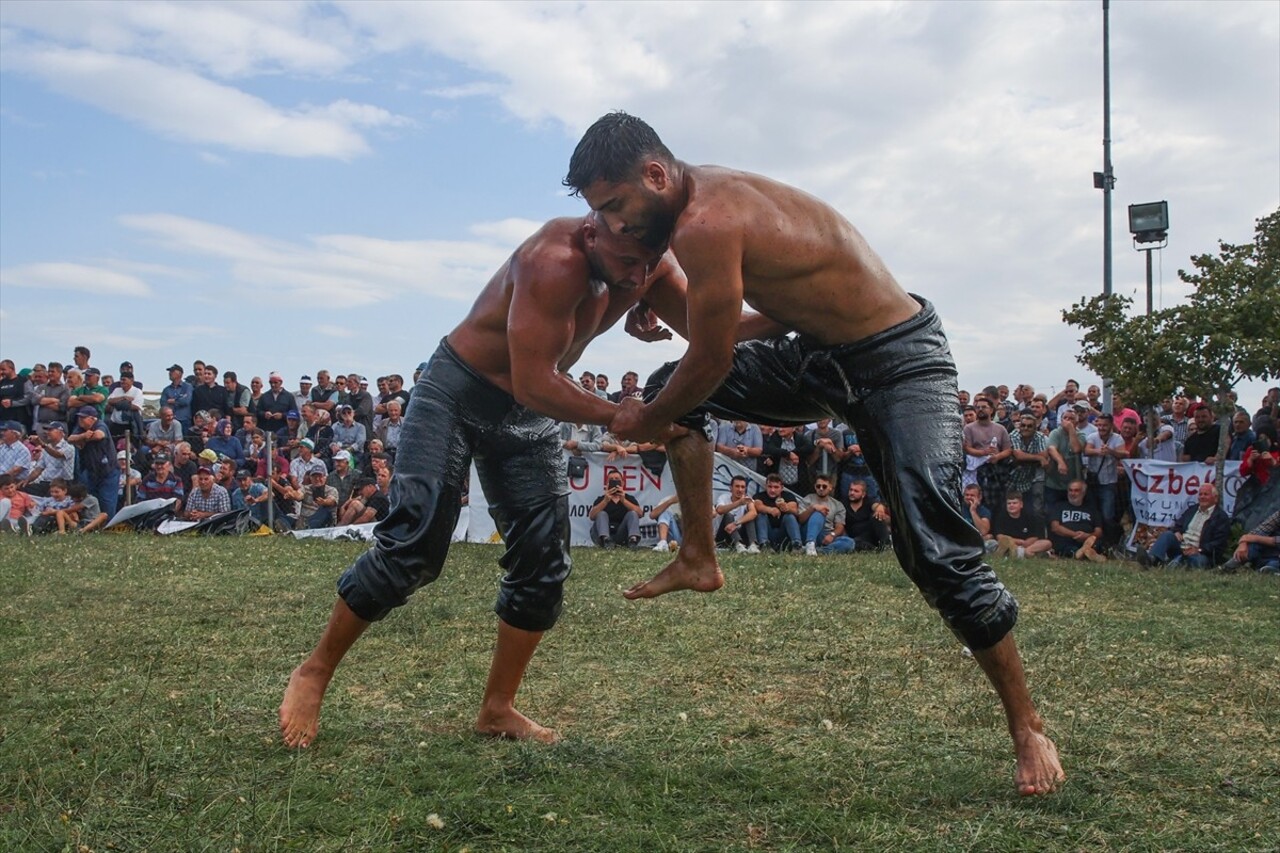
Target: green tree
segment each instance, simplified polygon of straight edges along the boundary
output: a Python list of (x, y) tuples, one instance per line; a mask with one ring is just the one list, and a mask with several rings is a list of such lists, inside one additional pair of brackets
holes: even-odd
[(1145, 315), (1130, 315), (1131, 299), (1117, 295), (1084, 299), (1062, 313), (1065, 322), (1084, 330), (1078, 361), (1115, 385), (1146, 408), (1178, 389), (1209, 401), (1221, 424), (1216, 473), (1221, 481), (1234, 406), (1228, 394), (1244, 379), (1265, 381), (1280, 375), (1280, 214), (1279, 210), (1257, 220), (1254, 241), (1242, 244), (1219, 243), (1219, 253), (1191, 257), (1193, 271), (1178, 270), (1179, 277), (1195, 288), (1185, 303)]

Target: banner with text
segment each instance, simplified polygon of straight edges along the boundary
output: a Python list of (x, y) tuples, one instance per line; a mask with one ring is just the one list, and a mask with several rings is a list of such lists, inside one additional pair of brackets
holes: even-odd
[[(634, 496), (641, 508), (640, 531), (643, 543), (651, 546), (657, 542), (657, 522), (647, 516), (653, 507), (676, 492), (669, 465), (656, 474), (644, 466), (638, 456), (609, 460), (606, 453), (584, 453), (588, 465), (582, 476), (569, 479), (569, 510), (571, 526), (571, 544), (575, 546), (593, 545), (592, 523), (587, 516), (594, 502), (603, 494), (607, 475), (615, 471), (622, 475), (624, 492)], [(500, 541), (476, 472), (473, 465), (468, 505), (463, 511), (467, 518), (465, 541), (495, 543)], [(729, 490), (732, 477), (738, 473), (749, 477), (748, 494), (753, 495), (764, 482), (764, 476), (745, 468), (735, 461), (716, 453), (713, 469), (713, 497)]]
[(1239, 463), (1228, 463), (1223, 484), (1216, 484), (1216, 467), (1198, 462), (1171, 463), (1145, 459), (1122, 460), (1131, 482), (1131, 502), (1136, 524), (1162, 528), (1172, 527), (1186, 509), (1196, 504), (1198, 491), (1203, 483), (1213, 483), (1219, 486), (1221, 506), (1230, 516), (1233, 512), (1235, 500), (1244, 478), (1239, 475)]

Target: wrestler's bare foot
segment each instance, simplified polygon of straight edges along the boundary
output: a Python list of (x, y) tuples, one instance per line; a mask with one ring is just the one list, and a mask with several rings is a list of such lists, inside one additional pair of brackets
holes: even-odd
[(630, 600), (656, 597), (666, 593), (681, 590), (690, 590), (698, 592), (712, 592), (722, 587), (724, 583), (724, 577), (714, 556), (704, 560), (695, 560), (685, 549), (680, 551), (673, 561), (650, 580), (638, 583), (623, 593), (624, 597)]
[(333, 673), (303, 662), (292, 674), (279, 710), (279, 723), (283, 739), (287, 747), (308, 747), (318, 733), (318, 716), (325, 691)]
[(533, 721), (511, 707), (503, 709), (482, 708), (477, 720), (475, 728), (477, 733), (489, 737), (536, 741), (547, 744), (555, 744), (561, 739), (558, 733)]
[(1015, 785), (1019, 794), (1023, 796), (1043, 795), (1056, 791), (1066, 778), (1061, 766), (1056, 746), (1042, 731), (1028, 730), (1014, 736), (1017, 764), (1015, 776)]

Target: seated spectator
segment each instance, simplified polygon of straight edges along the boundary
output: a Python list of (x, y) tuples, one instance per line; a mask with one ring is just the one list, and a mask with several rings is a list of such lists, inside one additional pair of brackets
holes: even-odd
[(117, 507), (130, 506), (135, 502), (134, 497), (142, 481), (141, 472), (131, 466), (128, 451), (122, 450), (117, 452), (117, 464), (119, 471), (119, 490), (117, 496)]
[(0, 424), (0, 474), (7, 474), (19, 483), (25, 482), (31, 474), (34, 462), (31, 451), (23, 440), (26, 432), (22, 424), (14, 420)]
[(182, 480), (175, 472), (170, 458), (164, 455), (158, 454), (153, 457), (151, 471), (142, 480), (138, 488), (138, 495), (141, 500), (158, 500), (176, 499), (175, 514), (179, 513), (186, 493)]
[(189, 494), (193, 486), (194, 480), (199, 464), (196, 456), (189, 442), (179, 442), (175, 450), (172, 461), (173, 471), (182, 483), (184, 491)]
[(981, 537), (987, 554), (997, 549), (997, 544), (991, 532), (992, 514), (982, 501), (982, 489), (978, 484), (973, 483), (964, 487), (963, 492), (964, 511), (966, 520), (977, 530)]
[(1280, 574), (1280, 510), (1266, 518), (1249, 532), (1241, 536), (1238, 544), (1230, 559), (1222, 567), (1224, 571), (1232, 572), (1244, 567), (1252, 567), (1263, 573)]
[(1197, 403), (1189, 407), (1196, 431), (1186, 437), (1181, 461), (1195, 461), (1213, 465), (1217, 460), (1220, 427), (1211, 408), (1206, 403)]
[(1156, 565), (1183, 566), (1191, 568), (1211, 568), (1218, 564), (1225, 555), (1231, 524), (1230, 518), (1217, 504), (1217, 489), (1211, 484), (1205, 483), (1200, 486), (1197, 496), (1197, 505), (1186, 510), (1171, 529), (1158, 536), (1149, 550), (1139, 547), (1137, 551), (1137, 561), (1144, 567)]
[(1229, 438), (1229, 444), (1226, 459), (1230, 461), (1238, 461), (1242, 460), (1246, 452), (1257, 441), (1257, 433), (1252, 429), (1250, 416), (1242, 411), (1237, 411), (1232, 420), (1232, 431)]
[(37, 506), (37, 499), (28, 493), (18, 490), (18, 484), (10, 474), (0, 474), (0, 531), (20, 532), (29, 535), (31, 531), (30, 524), (34, 519)]
[(763, 437), (759, 428), (742, 420), (721, 422), (717, 432), (715, 450), (724, 456), (735, 461), (752, 471), (758, 471), (759, 460), (763, 453)]
[(604, 494), (597, 499), (588, 512), (588, 519), (593, 523), (593, 536), (598, 547), (607, 548), (619, 545), (635, 548), (640, 541), (639, 526), (640, 506), (635, 496), (623, 492), (623, 479), (617, 472), (611, 472), (608, 477)]
[(319, 409), (312, 409), (312, 420), (307, 430), (305, 437), (313, 443), (315, 456), (330, 470), (332, 463), (332, 448), (335, 442), (329, 412)]
[(384, 451), (393, 456), (398, 446), (404, 424), (403, 417), (403, 405), (400, 400), (392, 398), (385, 406), (386, 417), (375, 430), (376, 437), (381, 441)]
[(339, 526), (372, 523), (384, 519), (389, 512), (390, 505), (386, 496), (380, 494), (376, 482), (371, 478), (358, 478), (353, 487), (353, 495), (340, 509)]
[(730, 483), (730, 491), (717, 496), (714, 503), (717, 520), (715, 539), (717, 547), (731, 547), (738, 552), (759, 553), (759, 548), (756, 542), (756, 534), (755, 522), (757, 515), (753, 499), (747, 495), (747, 478), (742, 475), (734, 475)]
[(256, 479), (250, 469), (242, 469), (238, 477), (240, 490), (251, 517), (261, 525), (268, 525), (268, 505), (272, 498), (270, 489), (262, 482)]
[(208, 411), (200, 410), (193, 414), (191, 428), (185, 432), (185, 440), (191, 447), (193, 453), (198, 454), (206, 448), (207, 441), (212, 437), (216, 422)]
[(33, 386), (34, 395), (33, 402), (34, 417), (33, 422), (33, 432), (39, 434), (45, 424), (53, 422), (64, 422), (68, 413), (67, 408), (71, 390), (63, 379), (61, 363), (51, 361), (44, 373), (44, 379)]
[(232, 430), (233, 422), (228, 418), (224, 418), (216, 422), (213, 433), (205, 444), (205, 449), (214, 452), (215, 458), (226, 456), (235, 462), (235, 468), (239, 467), (246, 461), (242, 445), (234, 436)]
[(314, 470), (322, 471), (327, 475), (328, 469), (320, 459), (315, 456), (313, 442), (309, 439), (303, 439), (298, 444), (299, 455), (289, 464), (288, 473), (291, 485), (296, 489), (300, 489), (310, 482), (309, 473)]
[(326, 484), (327, 472), (321, 469), (313, 468), (309, 474), (309, 480), (300, 490), (300, 503), (296, 525), (296, 529), (317, 529), (334, 526), (334, 513), (338, 506), (338, 493), (336, 489)]
[(992, 521), (992, 530), (997, 542), (996, 557), (1010, 557), (1018, 559), (1047, 553), (1052, 550), (1053, 544), (1046, 536), (1044, 517), (1025, 507), (1022, 496), (1019, 492), (1011, 491), (1006, 496), (1005, 508)]
[(362, 453), (366, 442), (366, 432), (364, 426), (356, 421), (354, 408), (348, 404), (340, 404), (337, 408), (337, 414), (338, 422), (332, 426), (331, 458), (344, 451), (357, 453)]
[(172, 408), (165, 406), (160, 409), (160, 417), (149, 424), (146, 428), (145, 441), (153, 453), (172, 454), (177, 444), (184, 440), (184, 434), (183, 427)]
[(55, 421), (43, 424), (43, 434), (40, 438), (41, 447), (39, 455), (34, 458), (31, 469), (23, 486), (26, 491), (35, 496), (47, 496), (50, 482), (57, 477), (72, 482), (75, 478), (76, 449), (66, 440), (66, 427), (64, 423)]
[(59, 478), (50, 483), (50, 496), (43, 498), (38, 498), (35, 513), (35, 518), (31, 521), (30, 531), (35, 534), (46, 534), (58, 532), (65, 533), (65, 525), (59, 530), (58, 516), (72, 506), (74, 502), (69, 493), (69, 483), (65, 480)]
[(778, 552), (800, 548), (804, 542), (798, 518), (799, 508), (798, 501), (788, 499), (784, 492), (784, 487), (781, 477), (776, 473), (767, 475), (763, 488), (759, 489), (753, 499), (756, 515), (756, 538), (758, 546), (771, 547)]
[(664, 499), (654, 506), (648, 517), (658, 523), (658, 541), (653, 550), (659, 552), (670, 552), (678, 550), (682, 537), (679, 524), (681, 515), (677, 497), (673, 495)]
[(887, 507), (882, 503), (869, 498), (867, 485), (864, 481), (855, 480), (850, 484), (847, 494), (845, 522), (845, 536), (851, 540), (854, 551), (865, 550), (880, 551), (891, 545), (891, 537), (888, 523), (889, 519)]
[(1049, 537), (1053, 547), (1053, 553), (1059, 556), (1090, 560), (1094, 562), (1105, 562), (1106, 557), (1096, 551), (1095, 546), (1102, 533), (1100, 517), (1092, 506), (1086, 504), (1087, 484), (1082, 480), (1076, 479), (1068, 484), (1066, 501), (1050, 507)]
[(167, 408), (171, 410), (173, 416), (178, 422), (184, 434), (192, 425), (192, 417), (193, 413), (192, 404), (193, 388), (183, 377), (183, 369), (180, 365), (174, 364), (169, 367), (168, 371), (171, 382), (162, 389), (159, 403), (162, 409)]
[(221, 454), (218, 458), (218, 463), (214, 470), (216, 484), (222, 486), (227, 492), (230, 499), (232, 509), (243, 509), (245, 505), (243, 497), (240, 493), (237, 476), (237, 466), (234, 460)]
[[(351, 463), (351, 452), (345, 451), (334, 454), (334, 470), (327, 475), (327, 485), (334, 488), (337, 492), (339, 505), (345, 504), (350, 497), (356, 479), (355, 470)], [(335, 511), (334, 516), (336, 521), (337, 515)]]
[(833, 482), (829, 476), (821, 475), (814, 480), (814, 492), (806, 496), (803, 509), (798, 516), (802, 531), (804, 553), (812, 557), (819, 553), (846, 552), (852, 550), (852, 542), (837, 542), (845, 533), (845, 506), (832, 494)]
[(201, 465), (198, 469), (193, 490), (187, 497), (182, 514), (183, 519), (189, 521), (199, 521), (231, 511), (230, 498), (225, 489), (215, 483), (213, 469), (206, 465)]
[(69, 495), (74, 503), (58, 517), (59, 533), (72, 529), (80, 533), (88, 533), (101, 529), (110, 520), (106, 513), (102, 512), (97, 498), (91, 494), (83, 483), (73, 482), (69, 486)]

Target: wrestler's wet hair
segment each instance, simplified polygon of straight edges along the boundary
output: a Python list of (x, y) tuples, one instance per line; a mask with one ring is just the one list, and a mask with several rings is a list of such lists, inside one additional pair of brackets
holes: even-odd
[(633, 177), (642, 162), (655, 159), (667, 163), (674, 162), (674, 157), (652, 128), (642, 120), (621, 111), (606, 114), (596, 121), (584, 134), (574, 151), (570, 161), (569, 171), (562, 183), (576, 195), (596, 181), (603, 180), (609, 183), (617, 183)]

